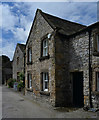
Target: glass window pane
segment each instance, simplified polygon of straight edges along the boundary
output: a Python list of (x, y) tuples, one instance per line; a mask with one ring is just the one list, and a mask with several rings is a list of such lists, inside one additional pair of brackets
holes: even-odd
[(48, 85), (47, 87), (48, 83), (49, 82), (45, 82), (45, 89), (48, 89)]
[(43, 56), (47, 56), (48, 54), (48, 40), (44, 40), (43, 43)]
[(48, 54), (48, 48), (46, 48), (46, 57)]
[(46, 48), (43, 48), (43, 56), (46, 56)]
[(46, 47), (46, 40), (44, 40), (43, 43), (43, 47)]
[(48, 82), (48, 73), (46, 73), (46, 79)]
[(43, 72), (43, 80), (45, 80), (45, 74)]
[(48, 40), (46, 40), (46, 46), (48, 46)]
[(44, 72), (46, 73), (43, 73), (43, 89), (44, 91), (48, 91), (48, 73)]

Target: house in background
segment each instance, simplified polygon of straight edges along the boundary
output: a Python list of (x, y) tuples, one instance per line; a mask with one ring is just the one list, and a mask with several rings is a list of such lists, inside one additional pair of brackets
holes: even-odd
[[(7, 81), (8, 79), (12, 78), (12, 61), (10, 61), (10, 59), (7, 56), (4, 55), (0, 56), (0, 66), (2, 67), (0, 69), (1, 72), (0, 73), (1, 73), (1, 78), (0, 79), (2, 79), (2, 84), (4, 84), (7, 85)], [(1, 81), (1, 80), (0, 81)]]
[(65, 20), (62, 19), (45, 13), (38, 9), (35, 16), (26, 45), (26, 65), (25, 80), (26, 94), (31, 94), (36, 96), (37, 98), (45, 100), (55, 106), (78, 106), (80, 107), (88, 105), (98, 106), (99, 108), (99, 103), (97, 100), (99, 97), (97, 93), (99, 93), (99, 22), (96, 23), (87, 27), (83, 25)]
[(19, 78), (19, 73), (21, 73), (25, 74), (25, 45), (24, 44), (20, 44), (18, 43), (16, 47), (13, 59), (13, 79), (16, 79), (18, 82)]

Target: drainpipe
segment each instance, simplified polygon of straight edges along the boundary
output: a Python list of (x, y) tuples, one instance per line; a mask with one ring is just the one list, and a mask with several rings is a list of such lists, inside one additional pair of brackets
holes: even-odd
[(90, 108), (92, 108), (92, 104), (91, 91), (91, 84), (92, 78), (92, 74), (91, 61), (91, 55), (90, 57), (91, 53), (91, 30), (89, 30), (89, 102)]

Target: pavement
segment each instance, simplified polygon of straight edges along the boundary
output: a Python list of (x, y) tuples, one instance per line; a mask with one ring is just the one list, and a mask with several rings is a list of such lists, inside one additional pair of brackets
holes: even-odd
[[(16, 92), (11, 88), (5, 87), (7, 86), (2, 86), (2, 118), (87, 118), (85, 119), (92, 118), (97, 118), (97, 113), (95, 112), (88, 112), (83, 110), (83, 108), (75, 109), (69, 109), (68, 111), (68, 108), (58, 108), (52, 107), (48, 105), (45, 103), (43, 103), (43, 104), (32, 99), (31, 100), (31, 95), (30, 97), (25, 96), (18, 92)], [(0, 102), (1, 104), (1, 100), (0, 98)], [(1, 90), (1, 86), (0, 88)], [(0, 93), (1, 95), (1, 91)], [(1, 109), (1, 105), (0, 107)]]

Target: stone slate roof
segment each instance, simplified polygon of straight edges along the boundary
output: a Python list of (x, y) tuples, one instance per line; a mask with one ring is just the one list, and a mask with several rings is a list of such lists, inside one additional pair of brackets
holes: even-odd
[(94, 28), (99, 28), (99, 21), (97, 22), (92, 24), (84, 28), (85, 29), (80, 30), (77, 32), (73, 34), (71, 34), (71, 38), (73, 36), (75, 36), (79, 34), (84, 32), (85, 31), (89, 31)]
[(26, 45), (18, 43), (17, 45), (19, 46), (22, 52), (25, 52)]
[(75, 33), (79, 31), (79, 30), (83, 30), (81, 29), (88, 27), (83, 25), (82, 25), (78, 23), (73, 22), (59, 18), (55, 16), (50, 15), (46, 13), (45, 13), (38, 9), (39, 10), (41, 14), (53, 29), (58, 29), (58, 32), (62, 33), (60, 34), (70, 35)]
[(33, 26), (36, 19), (37, 12), (39, 11), (43, 17), (54, 30), (58, 30), (58, 32), (62, 34), (70, 37), (74, 35), (79, 34), (82, 32), (86, 31), (93, 28), (93, 27), (97, 27), (98, 24), (99, 26), (99, 22), (97, 22), (93, 24), (88, 26), (82, 25), (78, 23), (73, 22), (59, 18), (60, 17), (53, 16), (43, 12), (39, 9), (37, 9), (35, 17), (30, 31), (28, 38), (26, 42), (26, 46), (27, 45), (30, 35), (32, 31)]

